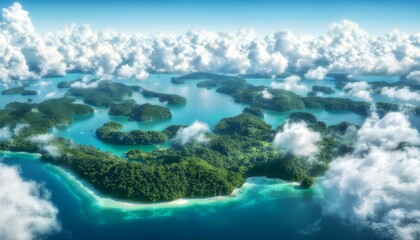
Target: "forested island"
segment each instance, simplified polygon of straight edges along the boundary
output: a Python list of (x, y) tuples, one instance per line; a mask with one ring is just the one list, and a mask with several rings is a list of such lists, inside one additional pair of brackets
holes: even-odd
[[(42, 154), (42, 160), (69, 169), (104, 194), (120, 199), (147, 202), (169, 201), (180, 198), (209, 197), (229, 194), (236, 188), (241, 186), (247, 177), (262, 176), (300, 182), (303, 189), (311, 187), (314, 177), (321, 176), (332, 159), (352, 151), (354, 140), (346, 134), (347, 129), (360, 127), (346, 122), (329, 126), (310, 113), (299, 111), (305, 108), (319, 108), (331, 111), (342, 110), (352, 111), (364, 116), (368, 116), (370, 104), (343, 98), (304, 97), (289, 91), (263, 86), (254, 86), (239, 76), (227, 76), (215, 74), (196, 73), (180, 77), (175, 81), (199, 80), (203, 87), (215, 88), (218, 93), (230, 95), (236, 102), (248, 104), (241, 114), (220, 119), (213, 129), (203, 133), (207, 141), (192, 140), (184, 143), (177, 141), (177, 135), (188, 126), (172, 125), (161, 131), (145, 131), (139, 130), (123, 131), (123, 125), (114, 121), (108, 122), (96, 129), (95, 136), (103, 142), (134, 147), (122, 157), (88, 146), (78, 144), (69, 139), (45, 136), (53, 128), (71, 124), (76, 115), (94, 114), (94, 109), (89, 105), (109, 108), (108, 115), (125, 116), (132, 121), (146, 121), (171, 118), (172, 114), (169, 108), (148, 103), (139, 104), (131, 97), (135, 91), (150, 97), (156, 97), (165, 102), (176, 104), (185, 102), (181, 96), (148, 91), (138, 86), (130, 86), (110, 81), (98, 81), (95, 88), (77, 88), (69, 84), (59, 83), (59, 87), (68, 88), (65, 97), (46, 100), (40, 103), (27, 103), (13, 102), (6, 105), (0, 112), (0, 127), (10, 131), (11, 137), (0, 142), (0, 150), (33, 152)], [(283, 112), (294, 110), (287, 118), (290, 123), (305, 123), (307, 127), (320, 134), (319, 151), (314, 157), (314, 164), (308, 164), (304, 158), (296, 156), (292, 152), (275, 148), (272, 144), (276, 134), (284, 128), (284, 123), (272, 126), (264, 122), (264, 109)], [(168, 143), (169, 147), (146, 152), (133, 148), (137, 145), (148, 145)], [(375, 103), (380, 115), (397, 109), (398, 105), (386, 103)], [(266, 91), (273, 97), (265, 99), (260, 92)], [(75, 104), (75, 98), (82, 99), (85, 104)]]
[(19, 94), (23, 96), (27, 96), (36, 95), (38, 94), (38, 92), (34, 90), (30, 90), (24, 89), (27, 87), (25, 86), (19, 86), (21, 87), (16, 87), (7, 89), (2, 91), (1, 94), (2, 95), (15, 95)]

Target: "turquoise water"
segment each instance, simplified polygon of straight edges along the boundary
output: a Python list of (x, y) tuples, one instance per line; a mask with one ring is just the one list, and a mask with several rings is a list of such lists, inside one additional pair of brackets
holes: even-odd
[(115, 202), (97, 195), (91, 189), (69, 173), (40, 161), (36, 156), (25, 154), (14, 154), (0, 153), (1, 163), (19, 167), (24, 178), (43, 183), (45, 187), (51, 191), (51, 200), (59, 210), (58, 218), (62, 226), (62, 230), (58, 233), (52, 235), (47, 239), (225, 239), (371, 239), (375, 237), (372, 232), (357, 230), (333, 218), (323, 216), (321, 207), (322, 201), (322, 191), (317, 184), (311, 190), (301, 190), (289, 183), (278, 180), (259, 178), (249, 179), (245, 185), (237, 191), (236, 196), (231, 196), (212, 199), (184, 200), (170, 203), (146, 205)]
[[(334, 218), (323, 216), (322, 211), (323, 192), (318, 183), (313, 189), (303, 190), (295, 187), (292, 183), (262, 178), (249, 179), (245, 185), (231, 196), (207, 199), (183, 199), (168, 203), (150, 205), (119, 202), (102, 196), (69, 172), (42, 162), (35, 155), (0, 153), (0, 161), (8, 165), (20, 166), (22, 178), (44, 183), (52, 195), (51, 201), (59, 208), (59, 219), (63, 228), (61, 232), (51, 236), (50, 239), (140, 239), (214, 239), (218, 238), (233, 239), (373, 239), (372, 232), (358, 230), (352, 226), (346, 225)], [(104, 123), (111, 120), (124, 123), (124, 130), (140, 129), (145, 130), (161, 130), (172, 124), (190, 124), (196, 120), (206, 122), (212, 129), (222, 117), (234, 116), (240, 113), (245, 105), (235, 103), (231, 97), (209, 90), (195, 87), (197, 81), (188, 81), (182, 85), (174, 85), (170, 83), (171, 74), (153, 74), (145, 81), (114, 79), (126, 84), (139, 85), (149, 90), (168, 93), (176, 93), (187, 98), (187, 104), (183, 106), (170, 106), (174, 118), (168, 120), (139, 123), (130, 121), (125, 117), (108, 116), (106, 108), (95, 108), (95, 114), (76, 118), (74, 124), (51, 130), (56, 135), (72, 139), (76, 142), (97, 147), (120, 155), (132, 148), (139, 148), (147, 151), (168, 145), (130, 147), (105, 144), (96, 139), (94, 133), (96, 129)], [(365, 120), (362, 116), (348, 112), (329, 112), (318, 109), (306, 109), (329, 125), (344, 121), (360, 124)], [(76, 79), (82, 76), (77, 74), (70, 74), (65, 77), (42, 79), (49, 84), (44, 86), (38, 96), (33, 97), (34, 102), (42, 101), (48, 93), (55, 92), (55, 97), (61, 97), (66, 90), (59, 90), (55, 86), (59, 81)], [(264, 120), (274, 128), (285, 121), (290, 112), (280, 113), (265, 110)], [(0, 108), (12, 101), (26, 101), (27, 97), (19, 96), (0, 96)], [(148, 102), (161, 105), (166, 105), (154, 99), (146, 99), (137, 93), (132, 97), (140, 103)], [(248, 82), (257, 85), (271, 85), (271, 79), (253, 79)], [(312, 84), (333, 86), (332, 80), (304, 82), (308, 87)], [(413, 124), (419, 128), (420, 122), (419, 117), (412, 117)], [(34, 86), (29, 89), (37, 89), (41, 86)]]

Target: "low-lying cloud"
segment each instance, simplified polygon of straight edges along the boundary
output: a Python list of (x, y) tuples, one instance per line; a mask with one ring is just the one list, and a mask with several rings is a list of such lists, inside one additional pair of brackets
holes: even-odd
[(299, 76), (293, 75), (286, 78), (285, 78), (283, 82), (273, 82), (271, 83), (271, 87), (275, 89), (282, 89), (292, 91), (298, 91), (302, 92), (303, 91), (307, 91), (307, 87), (303, 84), (299, 84), (299, 83), (301, 80), (301, 78)]
[(57, 218), (58, 210), (49, 200), (50, 194), (43, 186), (31, 181), (22, 180), (16, 167), (7, 166), (1, 163), (0, 164), (0, 239), (7, 240), (24, 240), (41, 239), (47, 235), (60, 230), (61, 226)]
[(408, 117), (401, 113), (390, 113), (380, 119), (376, 113), (364, 123), (358, 133), (358, 140), (352, 153), (338, 158), (332, 161), (322, 183), (326, 191), (323, 207), (326, 214), (334, 215), (355, 225), (370, 228), (380, 234), (392, 239), (417, 239), (420, 235), (420, 206), (418, 202), (420, 198), (420, 137), (418, 131), (411, 127)]
[(210, 130), (209, 126), (205, 123), (200, 122), (196, 120), (193, 124), (187, 127), (179, 129), (177, 133), (173, 140), (173, 142), (179, 144), (184, 145), (191, 142), (203, 143), (207, 143), (211, 140), (206, 135)]
[(359, 82), (351, 82), (346, 84), (343, 89), (346, 93), (346, 95), (349, 95), (359, 100), (362, 100), (370, 102), (372, 101), (371, 93), (372, 95), (372, 90), (370, 86), (367, 82), (361, 81)]
[(274, 146), (279, 149), (289, 151), (295, 155), (295, 156), (308, 158), (313, 159), (313, 156), (319, 152), (319, 147), (316, 145), (321, 141), (321, 137), (320, 133), (312, 131), (305, 122), (301, 122), (291, 123), (288, 121), (283, 125), (283, 130), (278, 132), (275, 136), (273, 143)]

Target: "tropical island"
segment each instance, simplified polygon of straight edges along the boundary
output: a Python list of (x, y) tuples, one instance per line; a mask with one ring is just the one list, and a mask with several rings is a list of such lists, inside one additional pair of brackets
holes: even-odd
[[(138, 86), (130, 86), (110, 81), (98, 81), (96, 88), (79, 88), (59, 82), (60, 87), (69, 87), (64, 98), (46, 100), (40, 103), (9, 103), (0, 112), (0, 128), (7, 128), (14, 132), (10, 139), (0, 142), (0, 150), (33, 152), (42, 154), (42, 160), (70, 170), (104, 194), (120, 199), (145, 202), (169, 201), (181, 198), (209, 197), (229, 194), (244, 183), (247, 177), (260, 176), (300, 182), (301, 188), (310, 188), (314, 181), (313, 177), (322, 176), (332, 159), (350, 152), (354, 143), (346, 134), (348, 128), (359, 128), (356, 125), (344, 122), (329, 126), (310, 113), (298, 111), (305, 108), (318, 108), (330, 111), (344, 110), (351, 111), (364, 116), (368, 115), (369, 103), (342, 98), (304, 97), (286, 90), (275, 89), (265, 86), (254, 86), (241, 77), (224, 76), (215, 74), (196, 73), (180, 77), (176, 81), (199, 80), (204, 80), (205, 85), (215, 87), (217, 93), (229, 95), (237, 102), (247, 104), (242, 113), (235, 116), (222, 118), (210, 131), (205, 132), (200, 140), (179, 141), (179, 133), (190, 126), (172, 125), (161, 131), (132, 130), (124, 133), (122, 124), (114, 121), (107, 122), (96, 129), (96, 137), (103, 142), (118, 145), (135, 146), (168, 143), (169, 147), (146, 152), (134, 148), (126, 152), (125, 157), (117, 156), (90, 146), (78, 144), (70, 139), (55, 137), (46, 137), (53, 128), (71, 124), (76, 115), (94, 114), (93, 106), (107, 107), (109, 115), (125, 116), (131, 121), (147, 121), (172, 118), (169, 108), (148, 103), (139, 104), (132, 98), (133, 92), (139, 91), (147, 97), (155, 97), (169, 103), (168, 99), (173, 99), (173, 103), (182, 103), (184, 98), (178, 95), (162, 94), (146, 90)], [(314, 164), (309, 164), (305, 157), (299, 156), (290, 151), (276, 149), (272, 143), (277, 133), (283, 130), (286, 122), (274, 127), (265, 122), (263, 109), (281, 112), (294, 110), (288, 117), (288, 123), (303, 123), (310, 129), (320, 134), (319, 152), (313, 156)], [(398, 105), (386, 103), (377, 103), (375, 107), (384, 113), (394, 110)], [(272, 98), (264, 98), (260, 93), (264, 90), (271, 94)], [(82, 99), (85, 104), (77, 104), (75, 98)]]

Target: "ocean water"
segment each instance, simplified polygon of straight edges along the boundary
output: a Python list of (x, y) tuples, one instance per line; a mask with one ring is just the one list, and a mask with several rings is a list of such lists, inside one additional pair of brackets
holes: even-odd
[[(42, 183), (51, 193), (51, 200), (59, 210), (58, 217), (63, 229), (58, 233), (51, 235), (48, 239), (372, 239), (377, 237), (370, 231), (345, 224), (336, 218), (322, 214), (323, 190), (319, 183), (323, 179), (317, 179), (314, 187), (308, 190), (299, 189), (293, 183), (263, 178), (248, 179), (246, 184), (230, 196), (206, 199), (181, 199), (170, 203), (144, 204), (121, 202), (106, 198), (68, 171), (42, 162), (34, 154), (0, 153), (0, 161), (5, 164), (19, 167), (22, 178)], [(73, 139), (75, 142), (92, 146), (121, 155), (130, 149), (137, 148), (147, 151), (169, 145), (125, 147), (102, 143), (95, 138), (95, 130), (105, 122), (113, 120), (124, 124), (124, 130), (161, 130), (172, 124), (190, 124), (196, 120), (206, 122), (212, 129), (221, 118), (234, 116), (242, 112), (245, 105), (235, 103), (231, 97), (209, 90), (195, 87), (196, 81), (189, 81), (181, 85), (170, 84), (171, 74), (153, 74), (145, 81), (113, 79), (131, 85), (139, 85), (149, 90), (168, 93), (176, 93), (187, 98), (187, 104), (183, 106), (169, 106), (173, 114), (173, 119), (140, 123), (130, 121), (125, 117), (108, 116), (106, 108), (95, 108), (95, 114), (76, 118), (71, 125), (51, 130), (55, 135)], [(70, 81), (83, 76), (78, 74), (69, 74), (65, 77), (42, 79), (42, 84), (28, 88), (40, 90), (40, 95), (32, 97), (35, 102), (39, 102), (48, 97), (61, 97), (66, 90), (55, 88), (57, 83), (64, 80)], [(330, 112), (318, 109), (305, 109), (329, 125), (345, 121), (361, 125), (365, 118), (352, 112)], [(274, 128), (283, 123), (291, 112), (281, 113), (265, 111), (264, 120)], [(17, 96), (0, 96), (0, 108), (12, 101), (26, 101), (27, 97)], [(146, 99), (137, 93), (132, 97), (140, 103), (148, 102), (165, 106), (156, 99)], [(269, 79), (250, 79), (251, 84), (269, 86), (273, 80)], [(332, 80), (321, 82), (308, 82), (308, 89), (312, 83), (333, 86)], [(413, 125), (420, 127), (419, 117), (412, 117)]]

